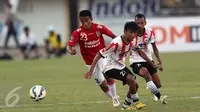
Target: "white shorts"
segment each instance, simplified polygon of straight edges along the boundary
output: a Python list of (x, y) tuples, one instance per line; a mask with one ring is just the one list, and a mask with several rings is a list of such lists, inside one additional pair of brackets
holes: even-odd
[[(101, 58), (97, 63), (97, 64), (94, 69), (93, 74), (94, 79), (95, 79), (97, 84), (100, 85), (102, 84), (105, 79), (105, 78), (102, 72), (102, 69), (105, 63), (103, 58)], [(89, 70), (91, 66), (92, 65), (87, 65), (88, 69)]]

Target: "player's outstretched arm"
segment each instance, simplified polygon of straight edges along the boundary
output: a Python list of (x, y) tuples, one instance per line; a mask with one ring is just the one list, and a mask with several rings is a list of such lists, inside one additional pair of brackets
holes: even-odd
[(137, 52), (140, 56), (150, 64), (155, 68), (158, 68), (161, 72), (163, 70), (161, 66), (159, 65), (154, 64), (142, 50), (138, 49)]
[(103, 56), (99, 53), (98, 52), (94, 59), (90, 69), (84, 76), (86, 79), (90, 79), (92, 76), (92, 74), (96, 65), (98, 61), (98, 60)]
[(159, 64), (162, 66), (162, 60), (161, 60), (159, 55), (159, 51), (155, 43), (153, 43), (152, 46), (154, 53), (155, 56)]
[(138, 49), (137, 52), (140, 56), (150, 64), (156, 68), (155, 65), (148, 57), (142, 50)]
[(77, 30), (73, 31), (70, 39), (67, 44), (68, 44), (67, 47), (68, 52), (72, 55), (76, 55), (77, 54), (76, 49), (76, 45), (79, 41), (80, 35), (80, 30), (82, 29), (78, 28)]

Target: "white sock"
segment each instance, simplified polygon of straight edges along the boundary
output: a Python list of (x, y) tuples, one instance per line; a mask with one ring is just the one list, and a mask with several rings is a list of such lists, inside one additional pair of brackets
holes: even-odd
[(111, 98), (113, 98), (112, 94), (109, 88), (108, 91), (106, 93), (107, 96)]
[(111, 85), (108, 84), (108, 86), (111, 92), (113, 97), (116, 98), (117, 98), (116, 88), (116, 84), (115, 83)]
[(134, 101), (132, 102), (136, 102), (139, 101), (139, 97), (137, 93), (133, 94), (131, 94), (131, 99)]
[(154, 81), (149, 81), (148, 83), (147, 81), (147, 86), (148, 88), (151, 92), (153, 94), (156, 96), (157, 96), (158, 100), (160, 97), (160, 93), (158, 89), (154, 83), (152, 82)]

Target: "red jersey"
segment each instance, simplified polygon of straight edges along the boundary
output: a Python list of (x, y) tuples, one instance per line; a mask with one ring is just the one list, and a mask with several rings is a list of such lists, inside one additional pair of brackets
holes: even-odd
[(106, 46), (105, 43), (103, 36), (103, 34), (108, 35), (106, 36), (112, 37), (113, 35), (113, 33), (107, 28), (103, 25), (98, 24), (94, 23), (92, 24), (92, 28), (88, 30), (83, 28), (83, 26), (81, 26), (75, 30), (72, 34), (72, 38), (68, 42), (69, 45), (74, 47), (77, 44), (75, 43), (79, 43), (80, 49), (81, 54), (84, 60), (87, 65), (91, 65), (93, 61), (94, 58), (99, 51), (100, 50)]

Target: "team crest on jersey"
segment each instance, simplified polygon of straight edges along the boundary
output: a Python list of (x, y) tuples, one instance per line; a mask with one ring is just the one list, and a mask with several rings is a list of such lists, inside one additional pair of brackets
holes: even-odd
[(101, 36), (101, 32), (99, 31), (96, 32), (97, 37), (100, 37)]

